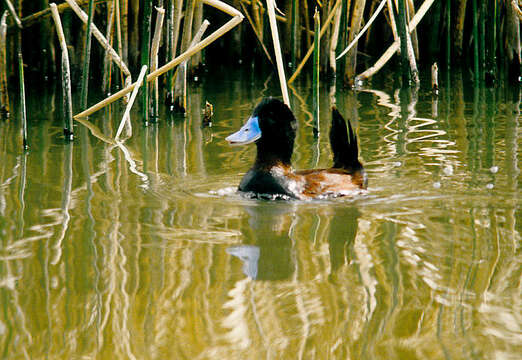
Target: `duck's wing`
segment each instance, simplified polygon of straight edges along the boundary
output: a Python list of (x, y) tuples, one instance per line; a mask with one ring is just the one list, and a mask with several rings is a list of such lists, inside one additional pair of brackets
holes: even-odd
[(335, 106), (332, 109), (332, 123), (330, 131), (330, 141), (333, 154), (333, 168), (339, 168), (353, 171), (362, 169), (362, 165), (358, 159), (358, 150), (357, 137), (354, 132), (349, 121), (348, 122), (348, 130), (347, 132), (346, 122)]

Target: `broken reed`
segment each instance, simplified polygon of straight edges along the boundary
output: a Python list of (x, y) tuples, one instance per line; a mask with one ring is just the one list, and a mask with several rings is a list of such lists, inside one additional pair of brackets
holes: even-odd
[(0, 114), (1, 117), (8, 118), (10, 109), (9, 104), (8, 88), (7, 86), (8, 82), (7, 69), (7, 45), (6, 41), (7, 29), (7, 20), (8, 11), (6, 10), (3, 14), (0, 21)]
[(55, 3), (51, 3), (50, 5), (54, 22), (55, 22), (57, 33), (62, 51), (62, 62), (61, 60), (63, 99), (64, 125), (64, 135), (67, 140), (72, 141), (74, 137), (73, 132), (73, 112), (72, 105), (71, 82), (70, 68), (68, 50), (59, 13)]

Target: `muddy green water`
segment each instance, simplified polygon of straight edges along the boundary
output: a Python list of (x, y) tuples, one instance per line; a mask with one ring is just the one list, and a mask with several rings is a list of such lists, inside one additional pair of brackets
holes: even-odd
[[(233, 191), (255, 157), (255, 147), (228, 147), (223, 138), (240, 127), (262, 95), (279, 95), (277, 79), (245, 73), (207, 76), (203, 84), (190, 88), (188, 117), (162, 115), (158, 124), (142, 127), (138, 110), (132, 114), (132, 137), (119, 147), (112, 142), (123, 110), (116, 105), (91, 117), (88, 124), (75, 123), (76, 140), (71, 145), (62, 142), (60, 92), (48, 89), (28, 93), (30, 151), (22, 153), (18, 115), (0, 124), (0, 352), (3, 359), (520, 359), (522, 352), (521, 180), (522, 134), (519, 88), (475, 89), (457, 77), (434, 98), (424, 82), (417, 93), (396, 90), (387, 78), (355, 92), (337, 90), (337, 101), (342, 113), (353, 119), (360, 141), (361, 157), (368, 171), (369, 191), (355, 198), (308, 202), (274, 202), (243, 199)], [(312, 135), (311, 85), (304, 80), (292, 92), (292, 106), (300, 123), (293, 160), (297, 169), (330, 166), (328, 88), (322, 88), (320, 134), (317, 142)], [(215, 110), (212, 128), (201, 128), (204, 100), (210, 100)]]

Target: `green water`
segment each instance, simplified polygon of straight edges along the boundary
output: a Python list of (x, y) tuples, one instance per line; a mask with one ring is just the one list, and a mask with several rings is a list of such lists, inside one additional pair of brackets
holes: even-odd
[[(28, 106), (30, 151), (22, 152), (18, 115), (0, 125), (0, 355), (10, 359), (504, 359), (519, 359), (522, 352), (521, 240), (522, 216), (520, 93), (518, 88), (475, 89), (457, 76), (434, 98), (424, 82), (418, 92), (398, 91), (387, 78), (359, 91), (337, 90), (337, 104), (343, 114), (353, 119), (360, 141), (360, 156), (368, 171), (369, 191), (355, 198), (310, 202), (272, 202), (243, 199), (234, 190), (256, 155), (254, 147), (228, 147), (223, 138), (239, 128), (263, 95), (279, 95), (277, 78), (238, 73), (225, 79), (217, 75), (205, 77), (202, 85), (190, 87), (189, 115), (169, 117), (164, 108), (159, 122), (146, 128), (141, 125), (138, 108), (132, 115), (132, 136), (120, 147), (112, 142), (124, 109), (116, 105), (89, 118), (90, 124), (75, 123), (75, 143), (63, 143), (60, 88), (29, 92)], [(296, 169), (330, 166), (328, 87), (322, 88), (320, 134), (316, 141), (312, 132), (311, 85), (304, 80), (291, 93), (292, 107), (300, 123), (293, 160)], [(213, 127), (201, 128), (205, 99), (214, 105)]]

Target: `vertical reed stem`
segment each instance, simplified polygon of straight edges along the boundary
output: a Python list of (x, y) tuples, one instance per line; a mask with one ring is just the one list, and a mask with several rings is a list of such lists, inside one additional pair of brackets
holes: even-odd
[(89, 69), (90, 62), (91, 44), (91, 26), (93, 18), (94, 12), (94, 0), (89, 0), (88, 14), (88, 18), (86, 28), (86, 33), (84, 50), (83, 67), (82, 81), (81, 90), (81, 102), (80, 106), (82, 109), (86, 108), (88, 101), (88, 91)]
[(26, 151), (28, 149), (27, 134), (27, 129), (26, 108), (25, 87), (24, 82), (24, 78), (23, 59), (21, 49), (21, 44), (19, 45), (18, 56), (19, 77), (20, 87), (20, 108), (22, 127), (22, 131), (23, 147)]
[(67, 141), (71, 141), (74, 139), (73, 130), (73, 112), (72, 105), (71, 86), (70, 69), (68, 51), (60, 17), (57, 7), (55, 3), (51, 3), (50, 6), (52, 12), (52, 16), (56, 26), (56, 30), (62, 51), (62, 80), (63, 100), (64, 122), (64, 135)]
[(484, 81), (485, 73), (485, 29), (486, 1), (488, 0), (482, 0), (479, 11), (480, 20), (479, 29), (479, 37), (480, 41), (479, 45), (479, 49), (480, 73), (481, 71), (480, 77), (481, 81)]
[(452, 34), (451, 27), (451, 0), (446, 0), (447, 14), (446, 43), (446, 67), (447, 71), (449, 71), (451, 64), (451, 32)]
[(284, 70), (283, 62), (276, 21), (274, 0), (267, 0), (267, 8), (272, 36), (274, 46), (276, 61), (280, 83), (283, 99), (285, 104), (290, 108), (290, 104), (287, 86)]
[[(105, 53), (103, 65), (102, 89), (104, 93), (110, 92), (112, 71), (112, 63), (109, 52), (109, 48), (105, 48)], [(109, 44), (113, 47), (113, 32), (115, 13), (115, 0), (107, 2), (107, 17), (106, 38)]]
[[(150, 41), (151, 37), (150, 34), (152, 7), (151, 1), (144, 1), (142, 25), (141, 52), (141, 67), (145, 66), (150, 67)], [(144, 88), (142, 94), (142, 114), (144, 123), (148, 126), (149, 112), (149, 95), (148, 84), (146, 81), (143, 85)]]
[(405, 7), (404, 0), (398, 0), (399, 4), (398, 9), (397, 23), (398, 27), (398, 31), (400, 39), (401, 63), (401, 70), (403, 82), (403, 86), (408, 86), (410, 82), (410, 72), (408, 59), (407, 38), (407, 34), (405, 12)]
[(318, 11), (316, 7), (314, 15), (314, 43), (313, 66), (313, 110), (314, 126), (313, 131), (315, 136), (319, 135), (319, 82), (320, 60), (320, 16)]
[[(158, 66), (158, 54), (160, 45), (163, 22), (165, 11), (163, 8), (156, 8), (157, 12), (155, 28), (152, 44), (151, 55), (151, 71), (155, 71)], [(158, 81), (156, 78), (153, 82), (152, 115), (153, 118), (159, 118), (159, 90)]]
[(480, 78), (479, 69), (479, 45), (478, 32), (477, 5), (476, 0), (472, 0), (472, 5), (473, 27), (473, 40), (474, 48), (473, 46), (474, 70), (474, 75), (475, 85), (477, 86)]
[(298, 53), (297, 55), (298, 49), (298, 33), (299, 15), (298, 17), (299, 11), (299, 0), (291, 0), (292, 11), (291, 18), (292, 22), (291, 27), (292, 25), (291, 32), (291, 69), (295, 70), (297, 59)]
[(6, 10), (3, 14), (0, 21), (0, 110), (0, 114), (3, 118), (7, 118), (10, 112), (8, 90), (7, 83), (8, 85), (7, 70), (7, 46), (6, 42), (7, 28), (7, 19), (8, 11)]

